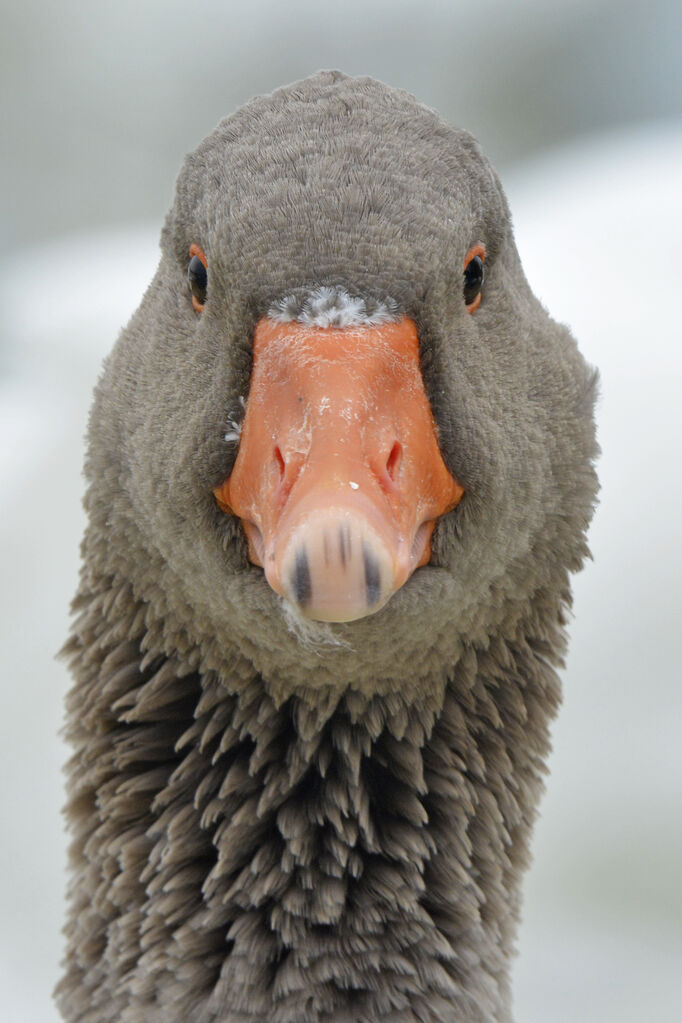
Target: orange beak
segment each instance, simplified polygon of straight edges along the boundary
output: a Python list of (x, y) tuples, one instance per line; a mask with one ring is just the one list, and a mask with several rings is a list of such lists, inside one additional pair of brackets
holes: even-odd
[(213, 491), (221, 508), (240, 517), (248, 540), (250, 561), (264, 568), (269, 585), (311, 618), (326, 621), (350, 621), (378, 611), (417, 568), (429, 562), (431, 537), (436, 519), (456, 506), (464, 491), (446, 469), (438, 447), (436, 428), (421, 378), (417, 330), (413, 320), (355, 327), (317, 327), (260, 319), (255, 330), (251, 384), (238, 454), (231, 477)]

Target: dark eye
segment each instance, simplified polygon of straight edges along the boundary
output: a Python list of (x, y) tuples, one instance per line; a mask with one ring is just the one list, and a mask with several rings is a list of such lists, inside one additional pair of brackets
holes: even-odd
[(187, 273), (188, 285), (192, 295), (192, 304), (195, 311), (201, 312), (206, 300), (208, 277), (206, 256), (198, 245), (192, 244), (189, 251), (190, 257)]
[(481, 300), (481, 291), (485, 275), (484, 270), (485, 251), (482, 245), (475, 245), (468, 252), (464, 262), (463, 279), (463, 293), (467, 310), (472, 314), (480, 304)]

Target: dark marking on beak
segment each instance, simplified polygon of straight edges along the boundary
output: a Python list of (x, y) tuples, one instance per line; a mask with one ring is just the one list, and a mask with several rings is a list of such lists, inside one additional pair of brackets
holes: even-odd
[(371, 608), (379, 599), (381, 594), (380, 579), (380, 567), (378, 562), (364, 542), (362, 548), (365, 577), (367, 603)]
[(339, 530), (338, 534), (340, 555), (342, 566), (345, 570), (347, 559), (347, 553), (345, 543), (344, 527), (341, 525), (339, 525)]
[(329, 565), (329, 538), (327, 533), (325, 532), (323, 541), (324, 557), (325, 565)]
[(292, 576), (292, 587), (296, 601), (302, 607), (306, 606), (311, 600), (312, 589), (308, 557), (305, 548), (298, 548), (296, 555), (294, 569)]

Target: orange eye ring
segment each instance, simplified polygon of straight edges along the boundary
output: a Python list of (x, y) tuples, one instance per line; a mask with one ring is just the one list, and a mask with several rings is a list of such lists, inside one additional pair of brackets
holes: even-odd
[(481, 244), (476, 244), (468, 250), (464, 260), (463, 269), (464, 285), (463, 289), (467, 311), (471, 314), (478, 308), (481, 302), (481, 293), (484, 277), (485, 247)]
[(192, 306), (197, 313), (201, 313), (205, 304), (207, 284), (207, 258), (201, 247), (196, 244), (192, 244), (189, 249), (190, 262), (188, 268), (188, 285), (192, 295)]

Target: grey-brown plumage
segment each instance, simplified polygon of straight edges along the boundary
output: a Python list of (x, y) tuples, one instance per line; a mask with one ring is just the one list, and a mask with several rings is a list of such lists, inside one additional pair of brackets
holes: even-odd
[[(325, 73), (253, 101), (223, 122), (185, 163), (163, 234), (160, 266), (142, 302), (107, 361), (90, 418), (83, 572), (68, 651), (76, 682), (68, 698), (69, 819), (73, 842), (66, 967), (57, 995), (61, 1013), (70, 1023), (335, 1023), (509, 1021), (509, 972), (523, 871), (560, 689), (554, 668), (561, 663), (570, 573), (582, 565), (595, 494), (594, 374), (583, 362), (568, 331), (550, 320), (523, 278), (499, 181), (473, 140), (407, 95), (370, 80)], [(384, 304), (418, 323), (423, 380), (436, 421), (443, 460), (464, 487), (465, 497), (436, 527), (432, 557), (379, 612), (305, 640), (247, 553), (239, 522), (218, 510), (212, 492), (234, 465), (242, 400), (248, 393), (253, 325), (278, 301), (295, 310), (320, 286), (344, 289), (372, 309)], [(473, 317), (462, 299), (462, 258), (476, 240), (486, 245), (484, 300)], [(193, 311), (186, 283), (189, 246), (196, 242), (209, 257), (208, 301), (200, 317)]]

